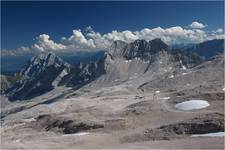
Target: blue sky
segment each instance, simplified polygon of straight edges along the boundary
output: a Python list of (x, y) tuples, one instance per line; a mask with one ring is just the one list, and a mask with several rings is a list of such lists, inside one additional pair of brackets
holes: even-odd
[[(164, 29), (177, 26), (186, 27), (195, 21), (204, 25), (204, 31), (207, 32), (219, 29), (224, 27), (223, 2), (219, 1), (215, 2), (211, 1), (205, 2), (167, 2), (163, 1), (157, 2), (152, 1), (136, 2), (78, 2), (74, 1), (62, 2), (29, 2), (2, 2), (1, 6), (2, 24), (1, 34), (2, 38), (1, 45), (2, 49), (16, 49), (22, 46), (29, 46), (33, 44), (39, 39), (39, 47), (44, 45), (40, 41), (42, 42), (50, 39), (54, 42), (59, 44), (62, 40), (62, 36), (67, 38), (66, 43), (73, 42), (78, 45), (79, 41), (83, 42), (82, 39), (76, 39), (68, 40), (73, 34), (73, 30), (75, 29), (83, 31), (86, 27), (91, 26), (95, 32), (99, 33), (102, 35), (110, 33), (114, 30), (121, 32), (127, 30), (132, 32), (136, 31), (140, 31), (145, 28), (152, 29), (158, 27)], [(92, 41), (86, 41), (89, 43), (88, 47), (93, 47)], [(66, 48), (61, 45), (55, 45), (55, 48)], [(48, 35), (40, 37), (41, 34)], [(69, 49), (74, 49), (71, 45)], [(49, 48), (48, 45), (45, 47)]]

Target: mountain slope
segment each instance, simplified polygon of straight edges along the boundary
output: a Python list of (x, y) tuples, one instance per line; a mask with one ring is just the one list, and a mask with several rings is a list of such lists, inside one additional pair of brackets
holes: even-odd
[(190, 69), (186, 72), (180, 72), (177, 74), (172, 77), (174, 78), (168, 78), (167, 76), (146, 82), (139, 87), (140, 89), (150, 91), (148, 90), (159, 89), (174, 91), (178, 91), (181, 89), (185, 89), (189, 90), (198, 89), (199, 92), (201, 90), (205, 92), (210, 91), (222, 91), (224, 84), (223, 86), (224, 76), (224, 54), (220, 54), (215, 56), (204, 62)]

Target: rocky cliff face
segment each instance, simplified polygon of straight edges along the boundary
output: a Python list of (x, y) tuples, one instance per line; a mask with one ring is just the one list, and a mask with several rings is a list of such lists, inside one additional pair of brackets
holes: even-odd
[(163, 42), (159, 39), (156, 39), (148, 42), (144, 40), (137, 40), (129, 44), (121, 41), (115, 41), (112, 45), (109, 52), (113, 57), (122, 57), (128, 59), (139, 58), (143, 60), (149, 60), (151, 57), (153, 55), (160, 51), (167, 50), (168, 50), (168, 46)]
[(16, 83), (13, 87), (7, 90), (6, 92), (9, 97), (9, 100), (13, 100), (28, 99), (42, 94), (53, 89), (54, 87), (58, 86), (58, 84), (64, 76), (70, 72), (70, 70), (71, 66), (67, 63), (65, 62), (54, 54), (53, 53), (49, 53), (47, 54), (41, 54), (32, 58), (22, 70), (21, 69), (20, 75), (25, 76), (25, 79), (21, 80), (21, 81)]
[(42, 72), (52, 67), (53, 68), (56, 70), (62, 70), (60, 69), (64, 68), (68, 69), (69, 72), (70, 68), (70, 65), (62, 60), (62, 59), (57, 56), (53, 53), (49, 53), (47, 54), (41, 54), (32, 58), (28, 62), (25, 66), (21, 69), (20, 74), (29, 78), (35, 77), (39, 75)]

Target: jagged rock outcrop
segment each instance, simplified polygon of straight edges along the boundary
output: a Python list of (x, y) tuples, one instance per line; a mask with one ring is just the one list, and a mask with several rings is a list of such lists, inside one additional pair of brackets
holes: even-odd
[(70, 74), (66, 75), (61, 81), (59, 84), (60, 85), (64, 85), (76, 88), (78, 88), (88, 83), (89, 83), (104, 74), (105, 74), (104, 63), (105, 59), (105, 55), (104, 57), (94, 62), (85, 63), (81, 63), (77, 66), (74, 66), (71, 70)]
[(109, 54), (113, 57), (122, 57), (128, 59), (139, 58), (143, 60), (147, 60), (151, 59), (152, 56), (157, 53), (164, 50), (168, 50), (168, 46), (163, 42), (159, 39), (155, 39), (153, 40), (148, 42), (145, 40), (137, 40), (129, 44), (122, 41), (115, 41), (112, 45), (110, 49)]
[(173, 138), (176, 138), (198, 134), (203, 134), (219, 132), (224, 132), (224, 114), (214, 113), (210, 114), (201, 115), (197, 117), (186, 120), (179, 122), (166, 125), (163, 125), (157, 128), (146, 129), (144, 132), (125, 137), (123, 140), (127, 142), (139, 141), (158, 140), (169, 140)]
[(42, 94), (51, 90), (58, 85), (58, 84), (64, 76), (70, 72), (70, 70), (71, 66), (67, 63), (65, 62), (54, 54), (50, 53), (46, 54), (41, 54), (32, 58), (22, 70), (21, 69), (20, 75), (24, 76), (26, 78), (15, 84), (12, 88), (8, 89), (6, 92), (9, 98), (9, 100), (13, 101), (14, 100), (18, 100), (29, 99)]

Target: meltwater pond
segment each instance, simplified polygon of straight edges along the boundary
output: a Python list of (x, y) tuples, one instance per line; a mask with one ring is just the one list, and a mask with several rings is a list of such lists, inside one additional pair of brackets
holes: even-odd
[(176, 107), (177, 109), (186, 111), (189, 110), (202, 109), (207, 107), (211, 105), (206, 101), (204, 100), (190, 100), (188, 101), (182, 102), (175, 105), (175, 109)]

